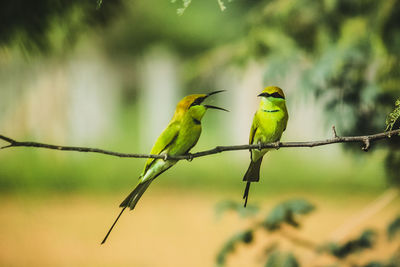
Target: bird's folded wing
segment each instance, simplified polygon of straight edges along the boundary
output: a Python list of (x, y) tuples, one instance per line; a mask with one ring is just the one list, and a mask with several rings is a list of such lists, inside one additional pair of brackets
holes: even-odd
[(253, 144), (254, 140), (254, 137), (258, 127), (258, 122), (256, 114), (253, 119), (253, 120), (250, 131), (249, 140), (249, 144)]
[[(156, 141), (150, 153), (151, 154), (157, 155), (163, 152), (164, 151), (174, 142), (178, 135), (180, 127), (180, 123), (176, 121), (177, 122), (170, 123), (167, 127), (161, 134)], [(143, 174), (147, 171), (155, 160), (154, 158), (149, 158), (146, 162), (144, 169)]]

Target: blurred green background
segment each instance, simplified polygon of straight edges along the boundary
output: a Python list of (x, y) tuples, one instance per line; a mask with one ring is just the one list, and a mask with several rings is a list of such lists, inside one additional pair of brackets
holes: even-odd
[[(213, 104), (229, 109), (230, 113), (208, 112), (204, 120), (202, 137), (193, 152), (221, 145), (246, 144), (253, 115), (258, 105), (257, 95), (266, 85), (278, 85), (285, 90), (290, 118), (282, 141), (318, 140), (332, 137), (331, 126), (335, 124), (339, 135), (369, 134), (384, 131), (386, 117), (399, 97), (400, 61), (400, 1), (352, 1), (338, 0), (310, 1), (268, 0), (246, 1), (78, 1), (20, 1), (7, 2), (0, 12), (0, 133), (18, 140), (29, 140), (53, 144), (95, 147), (123, 152), (146, 153), (172, 116), (176, 104), (184, 95), (224, 89), (228, 91), (210, 100)], [(12, 148), (0, 151), (1, 231), (5, 238), (0, 241), (0, 264), (7, 266), (127, 266), (210, 266), (224, 239), (241, 223), (232, 218), (222, 225), (213, 221), (213, 205), (225, 199), (241, 200), (243, 185), (241, 180), (249, 161), (248, 151), (227, 152), (180, 163), (160, 177), (141, 201), (136, 214), (126, 214), (105, 248), (96, 246), (117, 212), (118, 204), (132, 188), (144, 164), (144, 159), (124, 159), (97, 154), (53, 151), (30, 148)], [(266, 208), (290, 196), (309, 196), (327, 213), (321, 212), (315, 225), (326, 224), (312, 238), (323, 240), (351, 214), (356, 212), (388, 188), (400, 182), (399, 138), (372, 144), (369, 153), (362, 152), (359, 145), (332, 145), (316, 148), (283, 148), (268, 154), (262, 168), (262, 180), (253, 188), (250, 201)], [(392, 204), (381, 217), (389, 217), (399, 211)], [(154, 258), (148, 250), (162, 256)], [(334, 219), (326, 217), (328, 213), (335, 214)], [(201, 233), (209, 233), (209, 241)]]

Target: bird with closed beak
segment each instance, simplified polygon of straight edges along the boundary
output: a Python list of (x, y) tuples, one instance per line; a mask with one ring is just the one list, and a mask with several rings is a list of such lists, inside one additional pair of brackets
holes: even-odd
[[(249, 138), (249, 144), (261, 144), (275, 142), (279, 141), (284, 131), (285, 131), (288, 119), (288, 114), (286, 106), (285, 96), (282, 89), (276, 86), (268, 86), (257, 96), (261, 98), (259, 107), (254, 116)], [(260, 178), (260, 169), (263, 157), (271, 148), (267, 148), (263, 149), (250, 149), (250, 164), (247, 171), (244, 176), (243, 179), (246, 183), (243, 199), (245, 200), (244, 207), (246, 207), (248, 199), (251, 182), (258, 182)]]
[(195, 94), (184, 97), (177, 105), (174, 115), (166, 128), (157, 139), (150, 153), (156, 155), (165, 155), (164, 159), (156, 158), (149, 158), (146, 162), (137, 184), (131, 193), (124, 199), (120, 205), (122, 209), (103, 240), (101, 244), (105, 243), (109, 235), (122, 214), (127, 207), (133, 210), (144, 193), (153, 181), (161, 174), (177, 163), (177, 160), (168, 158), (168, 156), (179, 156), (188, 154), (190, 150), (194, 147), (199, 139), (202, 130), (201, 121), (203, 117), (208, 109), (227, 110), (216, 106), (202, 104), (204, 100), (210, 96), (225, 91), (221, 90), (212, 92), (208, 94)]

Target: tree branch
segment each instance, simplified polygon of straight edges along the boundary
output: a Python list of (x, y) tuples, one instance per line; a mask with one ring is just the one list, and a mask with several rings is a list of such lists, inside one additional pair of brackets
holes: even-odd
[(67, 151), (90, 152), (95, 153), (99, 153), (114, 156), (128, 158), (154, 158), (176, 160), (188, 160), (190, 161), (196, 158), (228, 151), (271, 148), (280, 149), (278, 148), (299, 147), (313, 147), (339, 143), (363, 143), (362, 149), (367, 152), (370, 147), (372, 142), (400, 135), (400, 129), (370, 135), (341, 137), (337, 135), (334, 126), (333, 129), (334, 134), (333, 138), (319, 141), (297, 142), (278, 142), (262, 144), (248, 145), (218, 146), (212, 149), (190, 154), (180, 156), (164, 155), (166, 154), (157, 155), (147, 154), (123, 153), (95, 148), (68, 146), (54, 145), (42, 143), (25, 141), (21, 142), (0, 134), (0, 139), (10, 144), (0, 148), (3, 149), (14, 147), (33, 147)]

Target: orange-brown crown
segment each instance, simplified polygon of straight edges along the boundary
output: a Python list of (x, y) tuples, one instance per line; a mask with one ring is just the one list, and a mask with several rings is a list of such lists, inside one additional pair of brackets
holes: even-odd
[(198, 104), (201, 104), (207, 96), (206, 94), (192, 94), (194, 95), (189, 95), (184, 97), (181, 101), (179, 101), (176, 107), (175, 113), (173, 119), (177, 119), (182, 117), (189, 109), (192, 105), (197, 103), (198, 101)]

